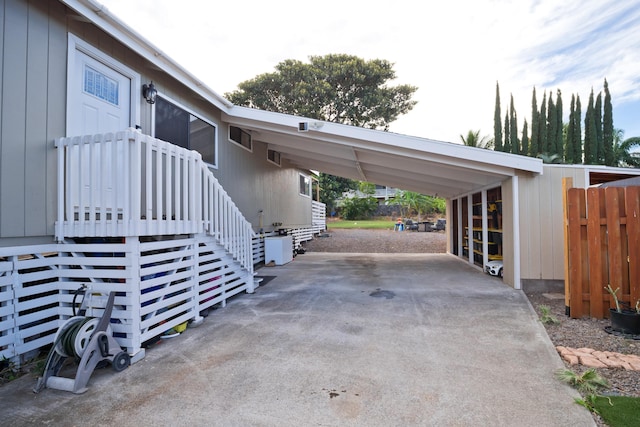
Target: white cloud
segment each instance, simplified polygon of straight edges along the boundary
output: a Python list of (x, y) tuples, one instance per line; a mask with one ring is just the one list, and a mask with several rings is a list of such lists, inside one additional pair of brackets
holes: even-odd
[[(525, 117), (530, 117), (531, 89), (536, 86), (540, 103), (544, 91), (562, 90), (566, 111), (572, 93), (578, 93), (585, 105), (591, 88), (601, 91), (604, 78), (608, 79), (615, 109), (640, 100), (640, 1), (571, 0), (560, 2), (553, 0), (493, 0), (434, 2), (407, 0), (393, 3), (379, 0), (328, 0), (312, 3), (291, 0), (215, 2), (203, 0), (99, 0), (112, 12), (220, 94), (234, 90), (238, 83), (273, 70), (275, 65), (286, 59), (306, 60), (308, 56), (347, 52), (368, 59), (385, 59), (394, 63), (398, 84), (408, 83), (420, 87), (414, 98), (419, 101), (415, 109), (392, 124), (391, 131), (455, 142), (470, 129), (480, 129), (483, 135), (492, 135), (496, 80), (500, 84), (503, 116), (511, 93), (514, 97), (521, 127)], [(626, 135), (640, 134), (640, 127)]]

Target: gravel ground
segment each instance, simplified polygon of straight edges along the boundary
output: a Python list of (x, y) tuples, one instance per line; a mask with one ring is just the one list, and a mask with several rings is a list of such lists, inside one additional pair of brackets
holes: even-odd
[[(446, 235), (442, 232), (395, 232), (391, 230), (352, 230), (332, 229), (325, 234), (305, 244), (305, 250), (318, 252), (405, 253), (442, 253), (446, 251)], [(550, 308), (550, 312), (560, 323), (545, 325), (549, 338), (554, 345), (576, 348), (590, 348), (598, 350), (640, 355), (640, 341), (622, 338), (606, 333), (604, 327), (610, 325), (609, 320), (585, 319), (572, 319), (565, 315), (565, 304), (563, 295), (541, 293), (526, 293), (529, 300), (536, 311), (540, 316), (540, 306), (545, 305)], [(605, 393), (640, 397), (640, 371), (628, 371), (621, 369), (597, 369), (600, 375), (609, 380), (610, 388)], [(565, 365), (579, 374), (588, 368), (581, 366)], [(597, 425), (604, 426), (601, 420), (595, 415)]]
[(446, 249), (446, 236), (444, 232), (424, 232), (408, 231), (398, 232), (388, 229), (332, 229), (304, 245), (305, 249), (314, 252), (378, 253), (444, 253)]

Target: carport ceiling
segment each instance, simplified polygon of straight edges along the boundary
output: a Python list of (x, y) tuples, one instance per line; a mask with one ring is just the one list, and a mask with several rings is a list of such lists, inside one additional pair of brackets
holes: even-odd
[[(221, 116), (223, 121), (251, 132), (253, 141), (259, 141), (267, 144), (268, 148), (279, 152), (282, 159), (301, 169), (314, 170), (339, 176), (447, 198), (452, 198), (491, 186), (496, 186), (513, 175), (542, 174), (542, 162), (538, 159), (427, 139), (302, 118), (289, 115), (234, 106)], [(306, 123), (309, 131), (299, 132), (299, 123)]]

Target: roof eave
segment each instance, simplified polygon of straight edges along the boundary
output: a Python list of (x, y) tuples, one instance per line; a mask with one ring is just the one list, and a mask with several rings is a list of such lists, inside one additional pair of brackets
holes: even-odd
[(177, 79), (204, 99), (223, 111), (229, 109), (233, 104), (210, 88), (200, 80), (172, 59), (162, 51), (110, 12), (105, 6), (94, 0), (59, 0), (64, 4), (86, 18), (99, 28), (112, 36), (164, 72)]

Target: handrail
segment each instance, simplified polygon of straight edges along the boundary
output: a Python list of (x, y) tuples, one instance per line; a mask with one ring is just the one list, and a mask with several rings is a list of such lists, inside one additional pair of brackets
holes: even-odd
[(59, 138), (54, 142), (58, 150), (58, 208), (55, 232), (57, 241), (62, 241), (67, 237), (102, 237), (187, 234), (206, 233), (213, 236), (243, 267), (253, 274), (252, 239), (255, 235), (251, 223), (245, 218), (198, 153), (129, 129), (125, 131), (88, 136)]

